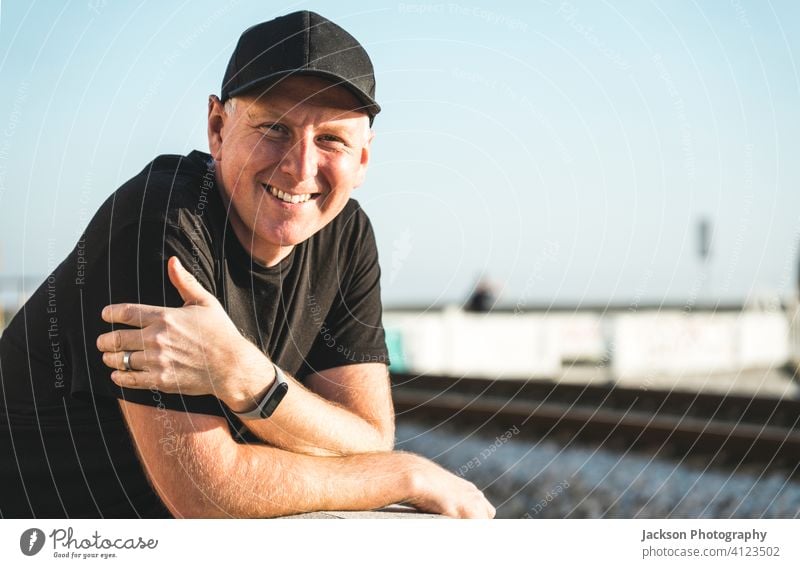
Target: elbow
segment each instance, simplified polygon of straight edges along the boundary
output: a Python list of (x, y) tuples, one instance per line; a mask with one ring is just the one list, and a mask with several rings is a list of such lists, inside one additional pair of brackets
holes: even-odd
[(182, 474), (171, 478), (170, 487), (156, 488), (163, 503), (174, 518), (194, 519), (205, 518), (228, 518), (240, 516), (229, 493), (237, 469), (236, 464), (238, 454), (235, 447), (215, 452), (215, 456), (205, 456), (195, 447), (190, 455), (178, 456), (175, 465)]
[(390, 427), (370, 425), (370, 430), (356, 438), (352, 438), (350, 444), (346, 448), (315, 455), (328, 456), (332, 455), (342, 457), (352, 455), (375, 453), (383, 453), (393, 451), (395, 443), (395, 434), (393, 425)]
[(381, 440), (381, 446), (379, 451), (390, 452), (394, 450), (395, 444), (395, 440), (394, 429), (392, 429), (390, 433), (384, 435)]
[(180, 491), (171, 496), (168, 492), (159, 491), (162, 502), (174, 519), (197, 519), (230, 518), (236, 516), (227, 510), (225, 506), (206, 490), (198, 485), (195, 492)]
[(380, 452), (390, 452), (394, 450), (395, 442), (395, 428), (393, 422), (377, 429), (377, 439), (375, 451)]
[(174, 519), (194, 519), (219, 518), (219, 515), (213, 515), (209, 509), (200, 506), (197, 502), (193, 503), (189, 500), (181, 499), (180, 502), (174, 501), (168, 502), (164, 500), (164, 504)]

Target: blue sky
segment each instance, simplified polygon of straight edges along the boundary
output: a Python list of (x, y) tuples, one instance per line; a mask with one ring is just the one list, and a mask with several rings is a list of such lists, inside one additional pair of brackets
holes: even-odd
[[(17, 1), (0, 4), (0, 70), (4, 102), (0, 117), (0, 273), (43, 275), (69, 251), (100, 202), (157, 154), (207, 149), (205, 126), (206, 96), (218, 92), (223, 71), (240, 32), (250, 25), (302, 7), (318, 11), (345, 27), (366, 46), (376, 67), (379, 100), (384, 110), (375, 123), (376, 136), (367, 183), (354, 192), (377, 228), (386, 304), (447, 302), (464, 298), (479, 272), (495, 281), (504, 304), (662, 301), (680, 303), (716, 298), (735, 301), (766, 292), (786, 296), (795, 288), (800, 218), (800, 6), (795, 2), (573, 2), (289, 3), (255, 1), (127, 2), (100, 0), (58, 3)], [(708, 217), (715, 231), (712, 252), (705, 268), (697, 256), (697, 222)]]

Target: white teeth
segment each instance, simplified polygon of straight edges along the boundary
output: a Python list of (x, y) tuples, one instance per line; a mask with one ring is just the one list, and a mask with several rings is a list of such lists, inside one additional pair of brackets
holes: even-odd
[(285, 202), (294, 204), (303, 203), (307, 201), (311, 198), (311, 194), (300, 194), (294, 195), (286, 193), (281, 190), (277, 189), (272, 186), (267, 186), (268, 190), (272, 195)]

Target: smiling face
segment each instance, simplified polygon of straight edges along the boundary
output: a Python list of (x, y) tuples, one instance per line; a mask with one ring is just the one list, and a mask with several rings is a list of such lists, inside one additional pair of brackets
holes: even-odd
[(299, 76), (285, 79), (261, 95), (236, 97), (233, 109), (227, 114), (220, 100), (212, 96), (209, 103), (208, 131), (210, 151), (216, 163), (216, 175), (224, 197), (230, 205), (230, 223), (238, 239), (257, 261), (267, 266), (273, 266), (288, 255), (294, 246), (306, 240), (336, 217), (346, 204), (353, 189), (362, 183), (369, 159), (369, 147), (372, 137), (367, 114), (355, 110), (362, 104), (347, 90), (315, 77)]

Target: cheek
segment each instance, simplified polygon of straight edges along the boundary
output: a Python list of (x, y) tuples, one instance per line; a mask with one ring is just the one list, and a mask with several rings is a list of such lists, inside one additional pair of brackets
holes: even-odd
[(330, 160), (326, 165), (326, 171), (329, 172), (329, 182), (332, 188), (339, 191), (348, 191), (354, 188), (358, 184), (360, 169), (360, 164), (358, 160), (351, 156), (346, 156), (338, 159)]

